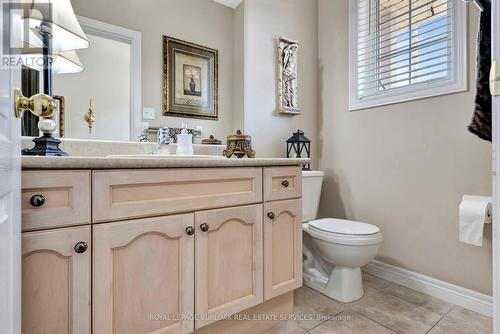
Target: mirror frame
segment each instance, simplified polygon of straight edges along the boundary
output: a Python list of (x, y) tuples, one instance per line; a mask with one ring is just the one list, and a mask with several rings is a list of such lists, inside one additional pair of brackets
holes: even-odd
[(142, 33), (140, 32), (92, 19), (87, 17), (77, 16), (79, 22), (83, 30), (87, 34), (94, 35), (105, 38), (130, 44), (131, 49), (130, 90), (130, 109), (131, 113), (130, 124), (130, 141), (136, 141), (140, 134), (138, 130), (139, 125), (142, 121), (142, 62), (141, 58), (142, 52)]

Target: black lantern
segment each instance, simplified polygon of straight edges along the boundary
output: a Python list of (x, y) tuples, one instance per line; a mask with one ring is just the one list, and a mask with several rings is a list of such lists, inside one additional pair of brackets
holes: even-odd
[[(287, 141), (287, 158), (310, 158), (310, 145), (311, 141), (305, 136), (303, 131), (299, 130), (291, 137)], [(303, 165), (303, 170), (310, 170), (310, 164)]]

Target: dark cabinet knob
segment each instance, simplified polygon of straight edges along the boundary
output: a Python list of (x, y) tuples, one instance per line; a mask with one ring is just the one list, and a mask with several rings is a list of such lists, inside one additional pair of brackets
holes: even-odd
[(88, 246), (86, 242), (78, 242), (75, 246), (74, 248), (75, 252), (79, 254), (83, 253), (87, 250)]
[(193, 227), (191, 226), (187, 227), (185, 230), (187, 235), (191, 236), (194, 235), (195, 231)]
[(204, 223), (200, 225), (200, 228), (202, 232), (207, 232), (209, 229), (209, 225), (205, 223)]
[(283, 180), (285, 181), (281, 181), (283, 182), (281, 183), (283, 187), (287, 188), (288, 186), (289, 188), (289, 184), (290, 185), (288, 180)]
[(33, 195), (30, 199), (30, 204), (34, 207), (40, 207), (44, 205), (45, 204), (45, 200), (44, 196), (40, 195)]
[(275, 213), (273, 212), (269, 212), (267, 215), (268, 218), (272, 220), (276, 219), (275, 218)]

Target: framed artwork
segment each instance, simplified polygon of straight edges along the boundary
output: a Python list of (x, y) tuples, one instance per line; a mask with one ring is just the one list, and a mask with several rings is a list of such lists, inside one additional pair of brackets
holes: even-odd
[(63, 138), (65, 133), (65, 100), (64, 96), (60, 96), (54, 95), (53, 98), (55, 99), (56, 103), (56, 111), (54, 115), (54, 119), (58, 127), (56, 131), (55, 135), (60, 138)]
[(163, 115), (168, 116), (187, 117), (194, 118), (218, 120), (218, 51), (210, 48), (165, 36), (163, 36), (163, 53), (164, 57), (163, 70)]

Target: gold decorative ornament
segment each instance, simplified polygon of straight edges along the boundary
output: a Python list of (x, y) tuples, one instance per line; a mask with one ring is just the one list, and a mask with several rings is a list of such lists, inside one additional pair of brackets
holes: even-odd
[(56, 104), (55, 100), (51, 97), (45, 94), (40, 93), (33, 96), (29, 98), (24, 97), (22, 91), (16, 87), (14, 96), (15, 102), (15, 114), (17, 118), (21, 118), (25, 111), (30, 111), (35, 115), (39, 117), (46, 118), (51, 117), (54, 113), (56, 109)]
[(238, 130), (236, 133), (227, 137), (227, 146), (226, 151), (225, 149), (223, 153), (227, 158), (231, 158), (234, 154), (238, 158), (243, 158), (245, 155), (249, 158), (255, 158), (256, 151), (252, 150), (251, 137), (247, 135), (242, 134), (241, 130)]
[(222, 144), (221, 140), (217, 139), (212, 135), (210, 135), (209, 138), (203, 139), (201, 142), (201, 144), (208, 145), (220, 145)]
[(87, 124), (89, 129), (89, 133), (93, 133), (92, 132), (93, 125), (95, 121), (95, 115), (92, 108), (92, 99), (90, 99), (89, 109), (87, 113), (85, 114), (84, 119)]
[(53, 97), (56, 101), (56, 105), (57, 105), (57, 101), (59, 102), (58, 109), (58, 119), (56, 117), (56, 121), (58, 120), (59, 130), (59, 136), (57, 137), (63, 138), (65, 135), (65, 97), (63, 96), (54, 95)]

